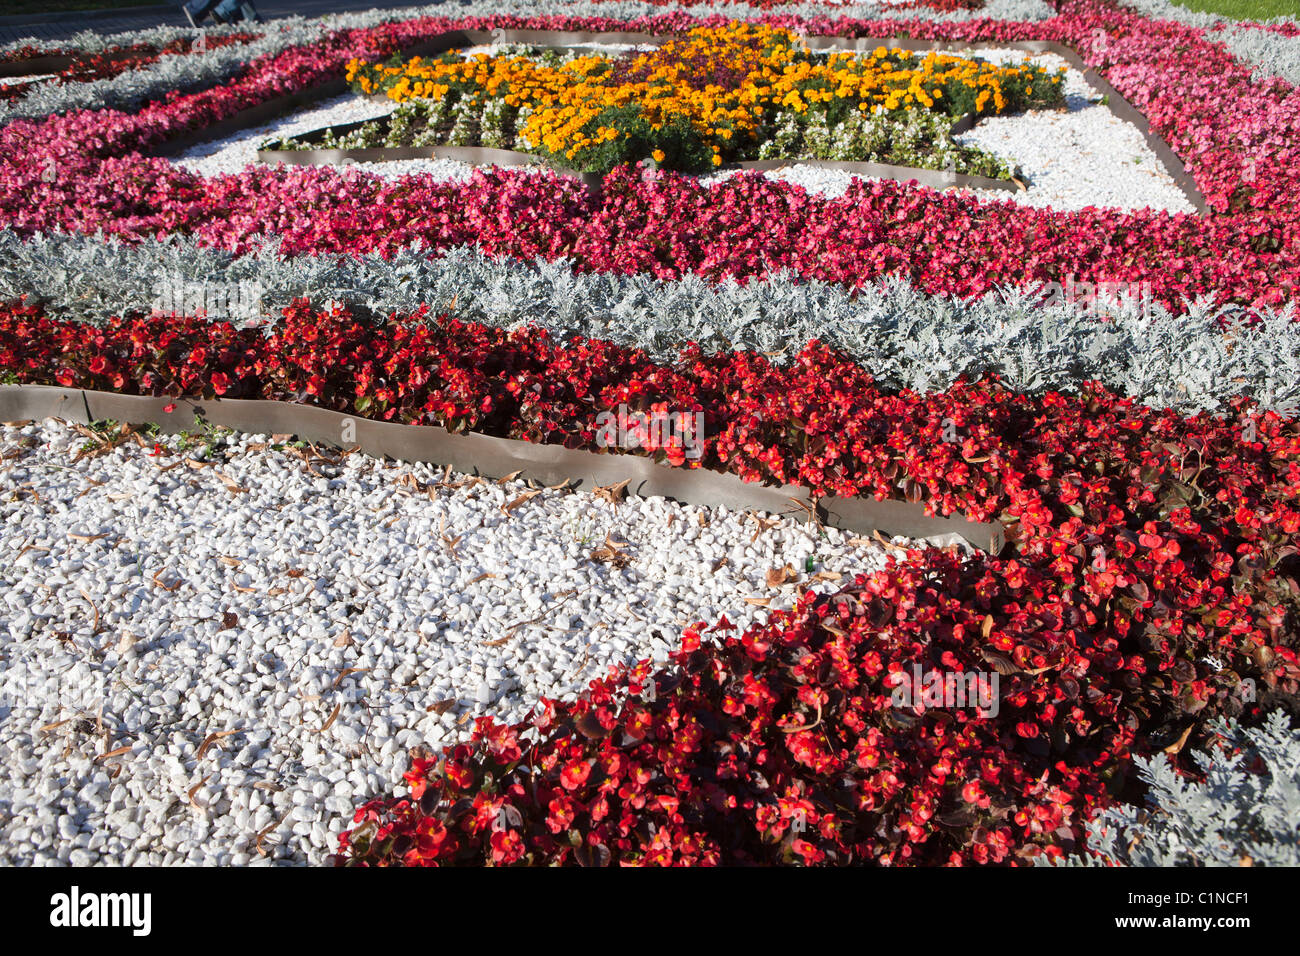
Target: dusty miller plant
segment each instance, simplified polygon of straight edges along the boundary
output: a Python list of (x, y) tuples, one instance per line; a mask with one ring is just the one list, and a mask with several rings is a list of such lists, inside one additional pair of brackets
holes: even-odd
[(1293, 415), (1300, 400), (1300, 327), (1286, 311), (1264, 311), (1252, 325), (1244, 309), (1193, 301), (1177, 314), (1122, 298), (1110, 309), (1108, 322), (1066, 300), (1053, 304), (1034, 286), (1005, 287), (971, 299), (925, 294), (897, 276), (854, 290), (777, 270), (751, 283), (713, 282), (692, 274), (669, 282), (650, 275), (577, 274), (571, 261), (494, 259), (469, 246), (434, 254), (417, 245), (390, 256), (281, 256), (272, 241), (241, 257), (178, 236), (129, 246), (102, 236), (46, 235), (26, 240), (0, 229), (0, 301), (26, 296), (54, 317), (89, 322), (163, 307), (165, 290), (196, 285), (259, 290), (259, 296), (226, 295), (231, 310), (211, 317), (264, 326), (294, 299), (337, 300), (378, 313), (412, 310), (426, 303), (435, 314), (454, 302), (457, 317), (507, 328), (540, 325), (562, 340), (585, 335), (644, 350), (658, 361), (672, 362), (685, 342), (697, 342), (704, 351), (758, 350), (783, 363), (816, 338), (862, 362), (883, 386), (928, 392), (946, 389), (960, 376), (999, 375), (1009, 388), (1022, 392), (1075, 391), (1080, 381), (1095, 380), (1136, 401), (1189, 414), (1221, 411), (1228, 399), (1247, 393), (1265, 407)]
[[(1209, 40), (1223, 43), (1234, 57), (1252, 65), (1254, 79), (1261, 80), (1271, 77), (1280, 77), (1293, 84), (1300, 84), (1300, 39), (1257, 29), (1217, 14), (1190, 10), (1169, 0), (1125, 0), (1124, 5), (1151, 19), (1172, 20), (1206, 31)], [(1261, 22), (1268, 24), (1298, 23), (1297, 17), (1277, 16)]]
[(1149, 786), (1146, 809), (1123, 805), (1105, 810), (1088, 823), (1087, 852), (1066, 859), (1066, 866), (1124, 865), (1141, 866), (1300, 866), (1300, 737), (1283, 710), (1274, 710), (1260, 727), (1245, 730), (1235, 722), (1220, 721), (1212, 727), (1222, 739), (1221, 745), (1192, 755), (1205, 779), (1200, 783), (1176, 772), (1166, 755), (1136, 760), (1141, 778)]

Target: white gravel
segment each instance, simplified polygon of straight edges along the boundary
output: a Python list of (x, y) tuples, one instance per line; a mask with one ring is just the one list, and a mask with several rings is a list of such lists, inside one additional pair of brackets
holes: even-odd
[(173, 161), (178, 165), (208, 177), (238, 172), (257, 161), (257, 148), (268, 140), (297, 135), (326, 127), (386, 116), (394, 110), (397, 104), (389, 100), (375, 101), (348, 92), (263, 125), (246, 128), (228, 137), (201, 143), (177, 155)]
[[(413, 745), (441, 746), (469, 733), (471, 715), (487, 712), (518, 720), (542, 696), (570, 695), (616, 662), (663, 657), (678, 644), (682, 623), (726, 616), (742, 627), (768, 613), (745, 597), (789, 607), (797, 586), (769, 582), (768, 570), (792, 566), (800, 583), (813, 581), (806, 568), (849, 575), (883, 566), (885, 548), (783, 519), (769, 528), (751, 515), (630, 497), (615, 505), (588, 494), (549, 490), (505, 510), (528, 489), (521, 483), (470, 482), (459, 487), (437, 487), (444, 470), (348, 455), (335, 465), (262, 446), (265, 436), (230, 436), (200, 463), (167, 438), (161, 456), (131, 441), (104, 455), (72, 462), (88, 439), (68, 425), (53, 420), (0, 429), (0, 864), (235, 864), (322, 861), (359, 802), (394, 791)], [(626, 568), (595, 559), (607, 535), (626, 544)]]
[[(984, 118), (971, 130), (954, 138), (960, 143), (984, 149), (1023, 171), (1027, 189), (1016, 193), (994, 190), (957, 190), (993, 202), (1010, 201), (1022, 205), (1068, 211), (1090, 207), (1132, 210), (1145, 208), (1193, 214), (1196, 210), (1133, 125), (1115, 116), (1080, 71), (1070, 68), (1066, 60), (1052, 54), (1028, 55), (1022, 50), (951, 50), (946, 52), (979, 56), (996, 63), (1031, 61), (1052, 70), (1067, 66), (1064, 83), (1066, 111), (1030, 111), (1017, 115)], [(764, 175), (800, 185), (812, 192), (840, 197), (856, 176), (842, 171), (822, 169), (795, 163)], [(735, 175), (735, 171), (723, 171), (702, 177), (709, 182)]]
[[(1066, 111), (1039, 111), (983, 119), (974, 129), (956, 138), (962, 143), (983, 148), (1024, 171), (1028, 189), (1015, 193), (992, 190), (967, 190), (981, 199), (1068, 211), (1091, 207), (1131, 210), (1146, 208), (1191, 213), (1196, 211), (1135, 127), (1113, 115), (1080, 71), (1069, 68), (1065, 60), (1052, 54), (1028, 55), (1023, 51), (1001, 50), (951, 50), (999, 62), (1031, 61), (1053, 70), (1065, 65)], [(205, 176), (237, 172), (255, 161), (257, 148), (269, 139), (386, 115), (395, 108), (395, 103), (370, 101), (347, 93), (279, 121), (192, 148), (174, 161)], [(437, 181), (462, 181), (470, 177), (473, 165), (441, 159), (354, 164), (352, 168), (390, 178), (426, 173)], [(825, 195), (841, 196), (856, 175), (795, 163), (763, 174)], [(722, 171), (698, 177), (709, 184), (735, 175), (737, 171)], [(478, 52), (492, 52), (493, 47), (475, 48)], [(552, 175), (549, 171), (537, 170), (536, 175)]]
[[(1043, 54), (1030, 59), (1052, 71), (1067, 66), (1064, 85), (1067, 111), (1031, 111), (1017, 116), (989, 117), (979, 122), (972, 130), (955, 138), (960, 143), (985, 149), (1026, 172), (1027, 192), (1011, 197), (1020, 204), (1071, 211), (1091, 206), (1127, 209), (1149, 208), (1171, 212), (1195, 213), (1194, 207), (1147, 144), (1138, 128), (1114, 115), (1085, 77), (1057, 55)], [(980, 50), (977, 54), (997, 63), (1022, 60), (1023, 52), (1011, 50)], [(995, 191), (975, 191), (977, 195), (992, 200), (1008, 198)]]

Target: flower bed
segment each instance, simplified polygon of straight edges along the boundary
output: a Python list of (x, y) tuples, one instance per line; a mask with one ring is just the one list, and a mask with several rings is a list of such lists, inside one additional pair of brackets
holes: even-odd
[[(804, 276), (855, 286), (887, 274), (903, 274), (926, 291), (968, 296), (1016, 279), (1150, 282), (1157, 299), (1175, 310), (1197, 295), (1257, 306), (1294, 301), (1299, 254), (1287, 223), (1297, 213), (1284, 171), (1292, 166), (1296, 112), (1281, 83), (1261, 83), (1189, 28), (1149, 22), (1093, 2), (1066, 3), (1066, 15), (1042, 25), (908, 23), (899, 27), (925, 39), (1050, 39), (1073, 45), (1147, 115), (1181, 155), (1215, 212), (1209, 218), (1095, 211), (1061, 214), (980, 202), (892, 184), (862, 184), (840, 201), (816, 201), (793, 186), (770, 182), (702, 188), (668, 176), (642, 183), (614, 170), (600, 208), (569, 196), (535, 228), (536, 217), (507, 211), (516, 201), (533, 208), (555, 201), (527, 177), (491, 175), (462, 186), (341, 181), (334, 172), (310, 175), (256, 170), (206, 183), (135, 152), (277, 93), (309, 86), (361, 53), (348, 43), (373, 42), (364, 30), (261, 62), (223, 89), (179, 97), (128, 116), (108, 112), (10, 124), (0, 131), (0, 222), (28, 234), (39, 229), (102, 230), (132, 239), (178, 230), (228, 248), (242, 248), (256, 234), (281, 234), (291, 252), (391, 250), (421, 237), (439, 248), (471, 240), (500, 255), (569, 254), (583, 270), (748, 276), (785, 266)], [(630, 23), (500, 18), (461, 26), (628, 27), (663, 31), (684, 25), (680, 15)], [(869, 33), (869, 23), (786, 23), (798, 29)], [(491, 227), (465, 230), (459, 209), (490, 208)], [(1205, 89), (1203, 97), (1158, 97), (1158, 89)], [(427, 21), (404, 26), (407, 36), (442, 25)], [(55, 180), (42, 182), (46, 157), (55, 162)], [(1242, 159), (1241, 135), (1251, 143), (1252, 166)], [(954, 243), (959, 236), (980, 236), (974, 246)], [(377, 194), (386, 208), (372, 209)]]
[[(664, 368), (596, 341), (559, 349), (538, 332), (506, 333), (454, 322), (368, 322), (298, 306), (270, 333), (163, 317), (92, 325), (55, 323), (24, 307), (5, 311), (3, 364), (18, 380), (169, 394), (208, 390), (308, 400), (396, 420), (433, 420), (541, 439), (590, 444), (590, 434), (571, 430), (592, 410), (620, 403), (703, 407), (710, 436), (704, 462), (750, 478), (793, 478), (815, 489), (892, 494), (1005, 519), (1019, 528), (1013, 557), (967, 562), (919, 551), (834, 601), (807, 601), (796, 616), (704, 648), (691, 636), (648, 707), (609, 697), (619, 681), (516, 732), (481, 725), (481, 741), (455, 753), (423, 792), (427, 760), (413, 769), (417, 801), (362, 808), (356, 858), (546, 860), (746, 862), (792, 857), (812, 862), (996, 862), (1043, 847), (1071, 847), (1089, 808), (1106, 801), (1104, 780), (1118, 786), (1129, 754), (1166, 746), (1190, 714), (1239, 711), (1235, 682), (1249, 676), (1278, 694), (1295, 694), (1294, 584), (1300, 437), (1275, 416), (1184, 419), (1118, 400), (1100, 389), (1030, 401), (987, 382), (931, 396), (881, 394), (858, 368), (813, 345), (786, 371), (755, 356), (685, 357)], [(940, 713), (915, 721), (888, 708), (885, 675), (919, 664), (959, 671), (981, 663), (1016, 682), (996, 723), (974, 721), (939, 735)], [(556, 775), (543, 789), (520, 791), (516, 734), (546, 732), (526, 764)], [(712, 779), (684, 815), (667, 798), (701, 772)], [(411, 828), (452, 837), (419, 844), (425, 855), (386, 840)], [(839, 743), (826, 750), (808, 727), (819, 709)], [(826, 790), (837, 766), (852, 775), (850, 791)], [(652, 752), (681, 758), (636, 771)], [(961, 441), (943, 442), (944, 421), (958, 425)], [(627, 676), (639, 696), (647, 673), (643, 667)], [(490, 828), (503, 808), (510, 824), (495, 838)], [(793, 836), (788, 822), (799, 814), (812, 828)], [(468, 816), (457, 796), (467, 788), (476, 794)], [(584, 834), (581, 846), (569, 841), (570, 823)], [(876, 658), (850, 649), (868, 640)], [(907, 781), (931, 780), (918, 794)]]
[[(877, 130), (876, 117), (930, 110), (952, 121), (964, 115), (1014, 112), (1062, 104), (1061, 79), (1033, 66), (1004, 67), (933, 53), (923, 58), (902, 49), (881, 47), (869, 54), (811, 55), (790, 32), (737, 23), (722, 29), (699, 28), (648, 53), (576, 56), (551, 65), (526, 56), (477, 56), (469, 60), (450, 53), (426, 65), (420, 58), (396, 67), (352, 61), (347, 76), (360, 94), (382, 93), (397, 103), (421, 102), (424, 109), (395, 116), (413, 138), (428, 128), (459, 145), (520, 146), (584, 171), (606, 172), (623, 163), (652, 159), (665, 168), (698, 170), (740, 159), (774, 158), (832, 151), (832, 128), (844, 140), (837, 154), (818, 158), (888, 162), (878, 154), (903, 124)], [(941, 123), (929, 130), (931, 143), (944, 135)], [(775, 149), (763, 155), (759, 146), (771, 143)]]
[[(1259, 716), (1300, 702), (1300, 425), (1233, 391), (1277, 394), (1288, 356), (1259, 356), (1260, 333), (1214, 325), (1204, 301), (1258, 307), (1294, 304), (1300, 275), (1300, 230), (1288, 172), (1300, 157), (1300, 101), (1287, 83), (1257, 78), (1197, 28), (1146, 19), (1099, 0), (1063, 0), (1057, 17), (1039, 22), (819, 19), (770, 13), (749, 29), (674, 12), (645, 18), (475, 17), (343, 30), (255, 61), (224, 86), (153, 101), (132, 115), (104, 109), (0, 128), (0, 221), (18, 235), (95, 232), (153, 251), (155, 237), (184, 237), (186, 249), (252, 253), (277, 239), (282, 256), (379, 254), (395, 261), (473, 247), (501, 270), (551, 267), (626, 291), (648, 282), (691, 288), (818, 279), (844, 297), (888, 276), (896, 295), (970, 296), (1036, 281), (1143, 284), (1154, 300), (1201, 323), (1192, 334), (1263, 366), (1237, 384), (1212, 388), (1214, 411), (1189, 416), (1129, 399), (1093, 380), (1016, 392), (994, 377), (962, 378), (921, 392), (875, 381), (871, 345), (838, 350), (798, 330), (776, 355), (735, 351), (712, 331), (709, 350), (653, 323), (616, 345), (617, 306), (566, 338), (531, 324), (511, 329), (512, 302), (485, 324), (455, 319), (455, 299), (407, 312), (295, 302), (268, 326), (158, 313), (45, 315), (37, 301), (0, 305), (0, 375), (6, 381), (164, 396), (257, 398), (313, 404), (351, 415), (596, 450), (601, 412), (702, 413), (701, 467), (825, 496), (894, 498), (1007, 526), (1008, 548), (992, 556), (914, 547), (833, 594), (804, 594), (794, 609), (738, 630), (725, 617), (690, 626), (669, 664), (620, 666), (578, 698), (542, 701), (532, 716), (509, 727), (483, 715), (472, 738), (437, 755), (416, 746), (401, 794), (363, 802), (339, 847), (340, 864), (1018, 863), (1080, 851), (1097, 810), (1141, 798), (1132, 760), (1164, 751), (1189, 772), (1211, 716)], [(1027, 209), (890, 182), (857, 181), (838, 199), (746, 173), (716, 184), (617, 162), (662, 152), (664, 165), (711, 165), (734, 142), (771, 142), (777, 124), (753, 103), (704, 104), (679, 59), (665, 69), (687, 118), (673, 151), (604, 113), (618, 98), (584, 66), (515, 127), (552, 155), (609, 169), (598, 197), (553, 176), (491, 169), (452, 183), (417, 175), (389, 181), (345, 169), (259, 168), (205, 180), (147, 152), (251, 107), (353, 72), (425, 95), (556, 76), (516, 62), (360, 69), (451, 28), (677, 31), (700, 28), (735, 37), (898, 32), (941, 42), (1043, 40), (1068, 44), (1140, 110), (1185, 162), (1211, 207), (1205, 216)], [(956, 105), (938, 60), (877, 92)], [(972, 676), (977, 711), (925, 698), (922, 675)], [(649, 82), (665, 64), (658, 53), (613, 63), (631, 83)], [(684, 40), (707, 74), (754, 71), (744, 49), (722, 66)], [(773, 75), (768, 108), (814, 92)], [(347, 285), (343, 267), (324, 263), (318, 298)], [(918, 64), (890, 54), (857, 60), (900, 74)], [(671, 441), (652, 454), (673, 466), (687, 461)]]

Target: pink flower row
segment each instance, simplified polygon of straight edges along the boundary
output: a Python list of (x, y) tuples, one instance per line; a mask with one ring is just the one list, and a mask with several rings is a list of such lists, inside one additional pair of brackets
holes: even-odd
[(281, 236), (287, 253), (390, 251), (420, 238), (436, 247), (475, 242), (496, 255), (570, 257), (584, 270), (747, 278), (778, 267), (852, 287), (897, 272), (929, 292), (968, 295), (1027, 281), (1146, 282), (1167, 306), (1208, 293), (1219, 301), (1275, 305), (1300, 299), (1300, 213), (1291, 179), (1300, 164), (1300, 92), (1281, 80), (1259, 81), (1202, 31), (1169, 21), (1153, 22), (1103, 0), (1064, 0), (1059, 16), (1039, 23), (884, 21), (766, 15), (765, 21), (810, 33), (962, 40), (1054, 40), (1075, 48), (1137, 106), (1185, 162), (1215, 212), (1208, 216), (1089, 209), (1066, 213), (986, 203), (898, 183), (857, 183), (839, 200), (809, 195), (799, 187), (747, 174), (708, 188), (682, 176), (613, 172), (599, 201), (570, 184), (512, 171), (479, 172), (466, 183), (437, 183), (423, 175), (392, 182), (333, 168), (254, 168), (208, 181), (140, 151), (283, 93), (304, 89), (339, 73), (349, 57), (378, 58), (448, 28), (628, 29), (663, 33), (722, 18), (694, 19), (678, 13), (632, 20), (498, 17), (443, 20), (432, 18), (335, 33), (320, 42), (256, 61), (244, 74), (222, 87), (150, 104), (134, 115), (101, 109), (0, 128), (0, 224), (21, 231), (104, 231), (133, 241), (183, 231), (213, 246), (242, 251), (261, 236)]

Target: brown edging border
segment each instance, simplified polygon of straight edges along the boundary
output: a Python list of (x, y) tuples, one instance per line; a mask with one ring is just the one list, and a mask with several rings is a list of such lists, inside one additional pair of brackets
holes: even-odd
[[(257, 150), (257, 162), (268, 164), (280, 163), (297, 166), (340, 165), (368, 162), (386, 162), (419, 159), (450, 159), (471, 164), (550, 169), (559, 176), (580, 182), (591, 192), (600, 193), (603, 182), (603, 174), (589, 173), (549, 164), (540, 156), (518, 151), (486, 147), (448, 146), (425, 147), (382, 147), (339, 149)], [(363, 120), (310, 131), (301, 135), (308, 137), (317, 136), (328, 131), (344, 134), (375, 120)]]
[(72, 56), (48, 56), (18, 61), (11, 61), (0, 63), (0, 78), (18, 78), (59, 72), (76, 62)]
[(764, 486), (708, 469), (674, 468), (636, 454), (604, 454), (470, 433), (457, 435), (437, 426), (420, 426), (378, 421), (306, 405), (264, 400), (211, 399), (176, 399), (37, 385), (0, 385), (0, 420), (11, 421), (56, 417), (85, 424), (106, 419), (159, 425), (166, 434), (194, 427), (196, 419), (250, 433), (295, 435), (304, 440), (341, 447), (356, 447), (369, 456), (446, 464), (459, 471), (495, 478), (513, 474), (551, 486), (567, 481), (578, 490), (629, 482), (627, 492), (642, 497), (661, 496), (687, 503), (792, 515), (809, 521), (814, 515), (829, 526), (860, 534), (882, 533), (916, 538), (931, 538), (954, 535), (977, 549), (997, 555), (1006, 543), (1005, 530), (1000, 522), (978, 523), (955, 517), (924, 516), (922, 506), (898, 500), (826, 498), (810, 501), (805, 489), (792, 485)]
[[(69, 55), (53, 55), (22, 60), (0, 62), (0, 78), (18, 78), (60, 72), (78, 61), (81, 57)], [(105, 58), (114, 63), (132, 59), (132, 54), (119, 53)]]
[[(260, 163), (295, 165), (345, 165), (354, 163), (446, 158), (478, 165), (524, 166), (550, 169), (558, 175), (580, 181), (592, 192), (602, 191), (603, 174), (584, 172), (546, 162), (543, 158), (530, 153), (486, 147), (433, 146), (429, 147), (379, 147), (336, 149), (258, 150), (257, 158)], [(791, 158), (787, 159), (737, 161), (718, 167), (723, 170), (772, 170), (796, 165), (845, 171), (863, 176), (904, 182), (913, 181), (937, 189), (961, 187), (986, 190), (1023, 191), (1023, 187), (1012, 181), (941, 171), (861, 161), (843, 161)], [(376, 120), (352, 121), (303, 133), (301, 138), (316, 137), (326, 132), (342, 135)], [(956, 120), (949, 132), (950, 137), (972, 127), (975, 116), (968, 114)]]

